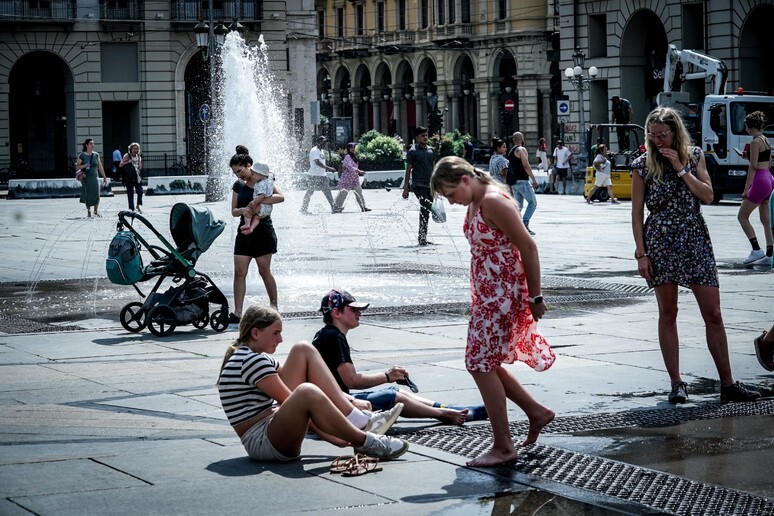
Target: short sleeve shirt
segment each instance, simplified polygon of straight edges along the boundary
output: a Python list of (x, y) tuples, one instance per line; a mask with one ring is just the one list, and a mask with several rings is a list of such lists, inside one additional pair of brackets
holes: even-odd
[(557, 168), (569, 168), (569, 161), (571, 153), (567, 147), (561, 147), (563, 148), (556, 147), (553, 153)]
[(407, 164), (412, 165), (411, 178), (411, 182), (412, 186), (416, 186), (429, 187), (435, 159), (433, 148), (427, 146), (423, 148), (414, 144), (407, 154)]
[(319, 331), (312, 340), (312, 344), (319, 352), (323, 359), (342, 391), (349, 394), (349, 388), (345, 385), (338, 372), (338, 366), (343, 363), (352, 363), (350, 349), (345, 335), (339, 329), (332, 325), (327, 325)]
[(325, 156), (323, 150), (317, 146), (313, 146), (309, 153), (309, 159), (310, 167), (308, 173), (312, 176), (326, 176), (326, 168), (319, 166), (316, 162), (316, 160), (320, 160), (321, 163), (325, 164)]
[(595, 170), (597, 165), (601, 165), (600, 169), (596, 169), (600, 172), (607, 174), (611, 174), (611, 166), (610, 162), (606, 157), (599, 153), (595, 158), (593, 162), (595, 166)]

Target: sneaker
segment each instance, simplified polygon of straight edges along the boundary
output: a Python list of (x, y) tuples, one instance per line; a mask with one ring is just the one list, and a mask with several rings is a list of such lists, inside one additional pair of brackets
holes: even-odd
[(528, 232), (531, 236), (535, 236), (536, 234), (536, 233), (532, 231), (529, 227), (530, 226), (525, 226)]
[(672, 383), (672, 389), (669, 395), (668, 399), (669, 403), (675, 404), (682, 403), (686, 403), (688, 399), (687, 388), (687, 383), (680, 381)]
[(743, 264), (751, 264), (767, 256), (764, 250), (752, 250), (746, 259), (744, 259)]
[(769, 266), (771, 265), (772, 257), (764, 255), (763, 257), (751, 263), (751, 265), (762, 266)]
[(621, 203), (617, 198), (613, 198), (611, 202), (613, 204), (621, 204)]
[(762, 367), (768, 371), (774, 371), (774, 343), (764, 342), (763, 339), (765, 338), (766, 332), (764, 331), (761, 336), (757, 337), (754, 341), (754, 346), (758, 362)]
[(398, 438), (370, 433), (366, 436), (366, 440), (363, 446), (355, 449), (355, 452), (382, 459), (390, 459), (398, 457), (404, 454), (408, 449), (409, 445), (407, 441)]
[(720, 395), (721, 402), (748, 402), (755, 401), (760, 397), (760, 393), (748, 388), (743, 384), (738, 381), (728, 386), (721, 386)]
[(422, 246), (433, 245), (433, 243), (429, 241), (425, 240), (420, 240), (418, 243), (419, 246)]
[(232, 312), (230, 312), (228, 318), (228, 323), (231, 324), (239, 324), (241, 318), (237, 316)]
[(396, 403), (394, 407), (390, 410), (373, 413), (369, 421), (363, 430), (378, 435), (384, 435), (395, 422), (398, 418), (403, 408), (403, 403)]

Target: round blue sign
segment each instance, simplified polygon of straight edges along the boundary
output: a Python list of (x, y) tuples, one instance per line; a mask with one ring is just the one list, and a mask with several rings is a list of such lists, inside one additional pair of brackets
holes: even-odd
[(568, 113), (570, 108), (569, 103), (570, 102), (565, 101), (562, 101), (558, 102), (558, 109), (561, 114), (566, 114)]
[(205, 103), (201, 105), (199, 113), (201, 122), (205, 122), (209, 120), (211, 115), (211, 109), (209, 105)]

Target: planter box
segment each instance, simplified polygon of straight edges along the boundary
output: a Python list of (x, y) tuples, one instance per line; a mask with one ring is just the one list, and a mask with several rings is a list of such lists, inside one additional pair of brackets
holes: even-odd
[[(73, 178), (56, 178), (52, 179), (13, 179), (9, 180), (7, 199), (23, 199), (66, 198), (79, 198), (81, 194), (81, 183)], [(110, 184), (106, 186), (101, 185), (100, 196), (114, 196)]]
[(185, 176), (153, 176), (147, 178), (147, 195), (168, 195), (172, 194), (176, 195), (185, 194), (204, 194), (207, 180), (207, 175), (187, 175)]

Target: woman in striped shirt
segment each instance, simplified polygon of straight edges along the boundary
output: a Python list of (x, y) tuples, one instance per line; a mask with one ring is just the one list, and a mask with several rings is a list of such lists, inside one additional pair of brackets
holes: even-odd
[(288, 461), (299, 457), (302, 443), (309, 428), (329, 442), (340, 447), (353, 446), (357, 452), (385, 459), (400, 456), (408, 450), (408, 442), (383, 435), (399, 416), (403, 404), (390, 411), (372, 414), (360, 410), (353, 405), (352, 398), (341, 391), (316, 349), (306, 342), (293, 344), (283, 365), (271, 356), (282, 341), (282, 321), (278, 311), (268, 307), (253, 305), (245, 313), (240, 322), (239, 338), (228, 349), (221, 369), (218, 385), (221, 402), (227, 417), (252, 459), (268, 461)]

